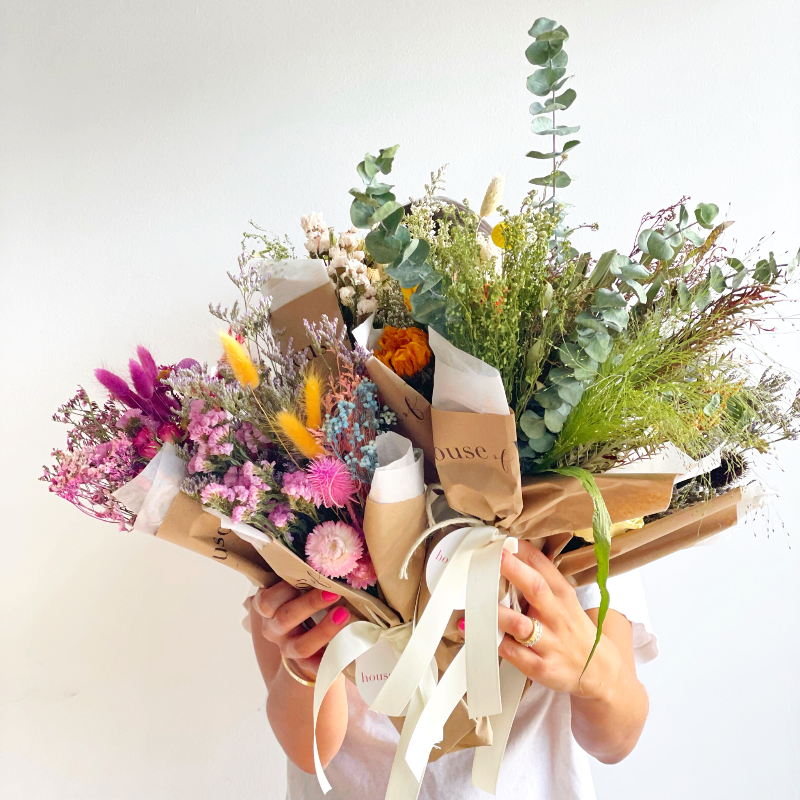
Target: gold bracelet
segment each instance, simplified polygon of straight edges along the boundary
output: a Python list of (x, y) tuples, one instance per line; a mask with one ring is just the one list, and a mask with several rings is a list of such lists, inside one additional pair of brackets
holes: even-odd
[(294, 680), (303, 685), (309, 687), (314, 687), (316, 682), (315, 680), (309, 681), (299, 676), (290, 666), (286, 658), (283, 655), (281, 656), (283, 667)]

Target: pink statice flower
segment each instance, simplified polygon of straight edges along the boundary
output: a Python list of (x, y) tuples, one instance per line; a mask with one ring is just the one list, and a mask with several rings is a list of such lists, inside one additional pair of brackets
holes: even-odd
[(272, 510), (268, 516), (269, 521), (278, 528), (283, 528), (296, 517), (287, 503), (278, 503)]
[(308, 468), (308, 474), (311, 487), (315, 494), (321, 498), (323, 504), (329, 508), (340, 508), (353, 498), (357, 488), (346, 465), (338, 459), (333, 457), (322, 457), (312, 462)]
[(363, 554), (364, 548), (358, 533), (354, 528), (341, 521), (326, 521), (316, 526), (307, 537), (305, 551), (308, 564), (325, 577), (334, 578), (345, 578), (355, 567)]
[(377, 575), (375, 571), (373, 563), (368, 553), (365, 551), (353, 570), (348, 574), (346, 579), (348, 584), (354, 588), (364, 590), (377, 583)]
[(315, 505), (321, 505), (322, 501), (320, 497), (313, 488), (309, 474), (300, 470), (293, 472), (288, 472), (284, 474), (282, 482), (282, 491), (287, 497), (304, 500)]
[(251, 453), (255, 454), (261, 449), (270, 444), (270, 439), (249, 422), (244, 422), (234, 433), (235, 439), (247, 449)]
[(227, 412), (217, 408), (205, 409), (205, 401), (201, 399), (195, 399), (190, 403), (187, 431), (188, 437), (197, 447), (196, 452), (188, 463), (187, 468), (190, 474), (208, 471), (209, 461), (209, 456), (228, 456), (233, 452), (234, 443), (230, 440), (230, 427), (229, 416)]

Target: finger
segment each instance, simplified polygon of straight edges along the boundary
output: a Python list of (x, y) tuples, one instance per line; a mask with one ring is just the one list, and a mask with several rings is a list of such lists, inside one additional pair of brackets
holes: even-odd
[(534, 615), (541, 620), (553, 620), (556, 613), (556, 600), (549, 586), (541, 573), (516, 556), (504, 551), (501, 566), (501, 575), (509, 580), (515, 587), (521, 591), (534, 611)]
[(520, 641), (524, 641), (531, 637), (534, 631), (534, 625), (533, 620), (529, 617), (499, 604), (498, 611), (498, 627), (504, 632), (515, 639)]
[(308, 659), (314, 656), (334, 638), (350, 618), (350, 612), (345, 608), (341, 606), (331, 610), (322, 621), (311, 630), (292, 637), (283, 645), (282, 652), (285, 657), (293, 659)]
[(282, 635), (287, 635), (317, 612), (330, 606), (339, 600), (340, 596), (332, 592), (317, 590), (315, 589), (285, 603), (278, 608), (272, 619), (273, 629)]
[(531, 543), (520, 539), (517, 557), (542, 575), (553, 593), (559, 595), (565, 590), (572, 590), (571, 585), (548, 557)]
[(543, 673), (544, 661), (541, 655), (537, 654), (533, 649), (523, 646), (507, 635), (505, 635), (498, 648), (500, 656), (508, 661), (518, 668), (522, 673), (535, 680)]
[(261, 616), (266, 619), (272, 619), (275, 615), (278, 609), (285, 603), (299, 596), (301, 592), (283, 580), (270, 587), (260, 589), (255, 596), (253, 602), (256, 609)]

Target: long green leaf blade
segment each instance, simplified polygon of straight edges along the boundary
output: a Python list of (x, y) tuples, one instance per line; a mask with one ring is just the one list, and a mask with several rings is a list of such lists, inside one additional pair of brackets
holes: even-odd
[(594, 508), (592, 522), (594, 545), (594, 550), (597, 562), (597, 583), (600, 590), (601, 600), (598, 613), (597, 634), (591, 651), (584, 667), (582, 674), (588, 666), (595, 652), (601, 638), (604, 620), (608, 611), (610, 600), (607, 584), (609, 571), (611, 536), (610, 534), (611, 520), (604, 500), (591, 473), (579, 467), (560, 467), (550, 471), (569, 477), (573, 477), (580, 481), (583, 488), (591, 497)]

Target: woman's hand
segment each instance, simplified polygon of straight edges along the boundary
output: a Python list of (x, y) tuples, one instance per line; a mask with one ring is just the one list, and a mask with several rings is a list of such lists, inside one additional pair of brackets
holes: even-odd
[(262, 618), (261, 633), (265, 640), (276, 645), (283, 657), (293, 663), (299, 674), (313, 680), (317, 673), (324, 649), (349, 619), (350, 614), (346, 608), (338, 607), (331, 610), (319, 624), (313, 626), (312, 615), (332, 605), (340, 599), (339, 595), (328, 591), (312, 590), (304, 594), (284, 580), (270, 587), (259, 590), (253, 600), (254, 608)]
[[(594, 621), (581, 606), (574, 589), (546, 556), (528, 542), (520, 541), (518, 556), (505, 553), (500, 571), (523, 595), (528, 604), (527, 613), (523, 614), (499, 605), (499, 626), (506, 634), (499, 647), (499, 653), (534, 681), (548, 688), (571, 695), (573, 734), (584, 749), (605, 763), (613, 763), (625, 757), (637, 742), (648, 713), (647, 695), (636, 677), (633, 653), (631, 624), (620, 613), (608, 611), (603, 632), (590, 664), (584, 669), (598, 632)], [(533, 617), (542, 624), (541, 638), (531, 648), (518, 643), (531, 637), (534, 629)]]
[[(292, 674), (314, 682), (325, 647), (347, 622), (350, 615), (345, 607), (332, 608), (318, 625), (309, 628), (306, 624), (314, 613), (330, 607), (339, 600), (339, 596), (332, 593), (313, 590), (303, 594), (286, 582), (281, 582), (259, 591), (251, 602), (250, 620), (255, 653), (268, 690), (267, 713), (271, 727), (287, 756), (302, 770), (313, 774), (313, 706), (314, 690), (295, 679), (282, 664), (282, 657), (288, 661)], [(348, 714), (344, 677), (340, 676), (329, 689), (321, 705), (317, 725), (317, 740), (321, 762), (325, 767), (337, 753), (346, 734)]]

